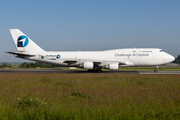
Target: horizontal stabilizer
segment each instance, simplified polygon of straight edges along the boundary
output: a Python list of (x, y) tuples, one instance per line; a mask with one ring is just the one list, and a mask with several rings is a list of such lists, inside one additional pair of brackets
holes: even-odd
[(15, 55), (19, 57), (34, 57), (35, 55), (26, 54), (13, 52), (5, 52), (7, 53)]

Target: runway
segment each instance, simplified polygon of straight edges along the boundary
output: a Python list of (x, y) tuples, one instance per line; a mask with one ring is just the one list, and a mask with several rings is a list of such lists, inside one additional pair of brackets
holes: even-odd
[[(14, 73), (12, 74), (19, 73), (64, 73), (71, 74), (75, 74), (82, 73), (80, 74), (89, 73), (97, 73), (95, 72), (89, 72), (86, 70), (72, 70), (56, 69), (1, 69), (0, 72), (0, 74), (5, 73)], [(156, 73), (155, 73), (152, 71), (102, 71), (101, 73), (111, 73), (126, 74), (180, 74), (180, 71), (160, 71)]]

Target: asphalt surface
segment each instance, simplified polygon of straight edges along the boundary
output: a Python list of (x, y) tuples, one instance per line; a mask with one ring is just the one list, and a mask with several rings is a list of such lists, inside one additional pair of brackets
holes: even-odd
[[(0, 72), (0, 74), (5, 73), (64, 73), (75, 74), (82, 73), (80, 74), (87, 73), (94, 73), (96, 72), (91, 72), (84, 70), (71, 70), (55, 69), (1, 69)], [(156, 73), (155, 73), (152, 71), (103, 71), (100, 73), (111, 73), (126, 74), (180, 74), (180, 71), (160, 71)]]

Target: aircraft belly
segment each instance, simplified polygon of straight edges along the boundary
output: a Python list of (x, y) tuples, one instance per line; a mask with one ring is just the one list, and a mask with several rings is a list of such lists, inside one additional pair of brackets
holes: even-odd
[(134, 63), (135, 66), (141, 65), (139, 66), (143, 65), (146, 65), (151, 64), (152, 60), (151, 58), (132, 58), (128, 61), (132, 61), (130, 62)]

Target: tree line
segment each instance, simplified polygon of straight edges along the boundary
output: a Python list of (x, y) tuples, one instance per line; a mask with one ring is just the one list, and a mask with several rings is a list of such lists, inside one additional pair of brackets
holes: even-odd
[[(24, 62), (24, 63), (19, 64), (21, 65), (15, 66), (21, 68), (34, 68), (38, 67), (43, 68), (47, 68), (58, 67), (55, 65), (53, 65), (39, 62), (31, 63)], [(11, 68), (11, 67), (16, 67), (14, 66), (12, 64), (8, 63), (4, 63), (0, 65), (0, 68), (7, 67)]]
[(38, 62), (32, 63), (27, 63), (25, 62), (19, 65), (20, 68), (34, 68), (38, 67), (43, 68), (49, 68), (56, 67), (58, 66), (54, 65)]
[(173, 63), (180, 63), (180, 55), (178, 55), (176, 59), (175, 57), (175, 61), (174, 59)]

